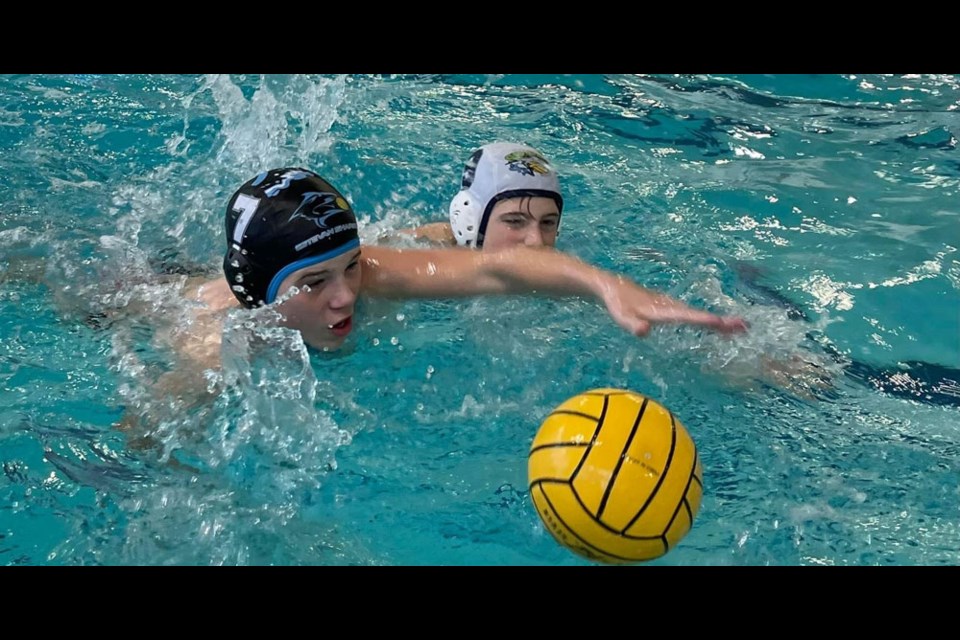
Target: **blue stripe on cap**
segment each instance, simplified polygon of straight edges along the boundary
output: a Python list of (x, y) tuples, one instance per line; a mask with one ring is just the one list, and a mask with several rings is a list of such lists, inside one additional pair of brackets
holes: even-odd
[(352, 249), (359, 248), (360, 244), (359, 237), (341, 246), (330, 251), (293, 262), (282, 269), (272, 278), (268, 287), (265, 303), (270, 304), (275, 301), (280, 286), (285, 278), (292, 273), (300, 269), (334, 258), (343, 254)]

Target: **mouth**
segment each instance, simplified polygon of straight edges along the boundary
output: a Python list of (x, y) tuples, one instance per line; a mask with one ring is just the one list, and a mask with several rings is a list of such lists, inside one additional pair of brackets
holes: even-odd
[(328, 329), (336, 336), (341, 337), (348, 335), (352, 329), (352, 316), (350, 316), (335, 324), (328, 325)]

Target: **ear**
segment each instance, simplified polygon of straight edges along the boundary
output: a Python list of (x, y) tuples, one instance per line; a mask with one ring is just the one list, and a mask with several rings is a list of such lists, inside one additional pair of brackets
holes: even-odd
[(469, 191), (462, 190), (451, 201), (449, 209), (449, 218), (454, 237), (458, 245), (462, 246), (475, 247), (478, 233), (481, 214), (480, 205)]

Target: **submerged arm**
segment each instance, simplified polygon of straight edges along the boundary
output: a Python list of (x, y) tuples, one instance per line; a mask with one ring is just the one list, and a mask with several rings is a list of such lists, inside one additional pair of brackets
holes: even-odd
[(555, 296), (582, 296), (602, 302), (613, 319), (622, 327), (634, 335), (647, 335), (652, 323), (683, 323), (697, 325), (728, 333), (744, 331), (747, 325), (741, 318), (720, 316), (693, 308), (666, 295), (643, 288), (625, 277), (593, 267), (569, 255), (554, 250), (519, 247), (497, 252), (468, 251), (459, 249), (405, 250), (366, 246), (363, 250), (362, 290), (369, 295), (400, 298), (436, 298), (502, 294), (543, 294)]

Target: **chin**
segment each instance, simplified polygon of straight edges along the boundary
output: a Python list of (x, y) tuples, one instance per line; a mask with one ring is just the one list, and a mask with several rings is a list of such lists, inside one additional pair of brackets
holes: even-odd
[(335, 351), (341, 348), (346, 340), (346, 335), (342, 338), (329, 338), (321, 340), (311, 340), (304, 337), (304, 341), (311, 347), (320, 351)]

